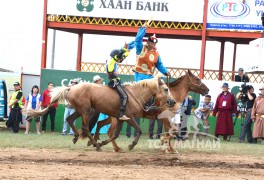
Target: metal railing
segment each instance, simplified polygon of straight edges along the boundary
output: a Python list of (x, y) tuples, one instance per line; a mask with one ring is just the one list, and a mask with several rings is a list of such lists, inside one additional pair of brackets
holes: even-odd
[[(48, 14), (47, 17), (47, 21), (53, 22), (70, 23), (88, 24), (99, 25), (108, 25), (123, 26), (140, 27), (147, 21), (143, 20), (123, 19), (116, 18), (102, 18), (90, 17), (74, 16), (58, 15), (54, 15)], [(149, 25), (150, 27), (157, 28), (178, 29), (187, 29), (198, 30), (202, 30), (203, 24), (201, 23), (195, 23), (179, 22), (159, 21), (151, 21)]]
[[(103, 63), (102, 63), (82, 62), (81, 67), (81, 71), (88, 72), (106, 73), (106, 68), (104, 63)], [(186, 71), (189, 70), (195, 75), (198, 76), (200, 75), (200, 70), (198, 69), (177, 68), (171, 67), (167, 67), (167, 68), (170, 72), (172, 76), (172, 77), (177, 78), (185, 74)], [(217, 70), (205, 70), (204, 73), (204, 79), (209, 80), (218, 80), (219, 78), (219, 71)], [(247, 74), (251, 83), (264, 83), (264, 74), (248, 73)], [(133, 75), (133, 71), (134, 65), (125, 65), (119, 64), (119, 72), (120, 74)], [(222, 80), (225, 81), (232, 81), (232, 77), (233, 75), (232, 71), (223, 71)], [(159, 73), (156, 69), (155, 74)]]

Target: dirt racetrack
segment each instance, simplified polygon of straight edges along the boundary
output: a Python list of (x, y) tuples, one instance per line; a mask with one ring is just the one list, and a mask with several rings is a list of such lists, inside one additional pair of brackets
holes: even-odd
[(0, 173), (0, 179), (91, 179), (178, 179), (199, 179), (197, 178), (210, 179), (263, 179), (264, 175), (264, 157), (259, 158), (248, 156), (221, 155), (212, 153), (203, 153), (199, 152), (179, 154), (170, 154), (166, 155), (162, 152), (158, 151), (149, 153), (145, 152), (138, 152), (116, 153), (110, 151), (96, 152), (93, 149), (80, 151), (56, 149), (36, 149), (32, 150), (24, 148), (2, 148), (0, 162), (1, 162)]

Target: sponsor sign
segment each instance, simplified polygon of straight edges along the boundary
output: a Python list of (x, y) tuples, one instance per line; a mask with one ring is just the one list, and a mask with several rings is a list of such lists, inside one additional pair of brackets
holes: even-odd
[(263, 29), (261, 18), (264, 8), (264, 1), (262, 0), (254, 0), (252, 1), (248, 0), (242, 1), (244, 0), (209, 0), (208, 8), (207, 25), (207, 29), (219, 29), (230, 30), (253, 31), (262, 31)]
[(190, 22), (201, 23), (203, 19), (203, 10), (204, 0), (190, 0), (186, 1), (178, 0), (48, 0), (48, 14), (57, 15), (80, 16), (88, 17), (109, 18), (144, 20), (148, 20), (151, 18), (157, 21), (186, 22)]

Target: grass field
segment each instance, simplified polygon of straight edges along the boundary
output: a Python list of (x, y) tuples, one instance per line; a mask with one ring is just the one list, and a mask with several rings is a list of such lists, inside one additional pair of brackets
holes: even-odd
[[(150, 144), (159, 144), (159, 140), (149, 140), (147, 135), (143, 135), (138, 144), (130, 153), (126, 147), (132, 142), (132, 139), (128, 139), (122, 134), (117, 140), (118, 145), (126, 151), (126, 153), (114, 153), (111, 144), (102, 147), (102, 152), (98, 152), (92, 147), (86, 147), (87, 139), (78, 141), (75, 145), (72, 142), (72, 136), (63, 136), (59, 133), (47, 133), (39, 135), (32, 133), (27, 135), (21, 130), (18, 134), (14, 134), (5, 128), (0, 128), (0, 137), (1, 141), (0, 145), (1, 155), (0, 179), (127, 179), (199, 179), (203, 178), (204, 180), (211, 179), (263, 179), (264, 173), (264, 160), (263, 156), (264, 152), (264, 145), (256, 144), (241, 144), (232, 139), (231, 143), (219, 141), (220, 147), (215, 149), (206, 148), (202, 149), (195, 148), (183, 148), (178, 149), (179, 154), (166, 154), (160, 147), (150, 148)], [(105, 139), (107, 135), (102, 135), (100, 139)], [(192, 140), (185, 140), (187, 142)]]
[[(64, 136), (59, 133), (48, 133), (39, 135), (32, 133), (25, 136), (24, 131), (21, 130), (18, 134), (14, 134), (8, 130), (1, 128), (0, 131), (0, 140), (1, 138), (0, 148), (9, 148), (13, 147), (18, 148), (41, 149), (66, 149), (71, 150), (82, 151), (86, 149), (94, 149), (86, 146), (88, 139), (78, 141), (75, 145), (72, 142), (73, 136)], [(180, 148), (178, 152), (186, 153), (199, 152), (203, 153), (205, 152), (218, 154), (241, 155), (251, 155), (256, 157), (264, 155), (264, 145), (256, 144), (238, 143), (234, 138), (229, 142), (225, 142), (220, 140), (220, 148), (214, 149), (204, 149), (193, 147)], [(158, 140), (149, 140), (147, 136), (143, 135), (140, 140), (138, 144), (133, 151), (140, 151), (149, 152), (156, 151), (158, 148), (150, 148), (149, 143), (152, 143), (154, 141), (160, 141)], [(129, 139), (122, 135), (116, 140), (119, 146), (127, 151), (127, 146), (131, 143), (133, 139)], [(101, 148), (104, 150), (112, 150), (111, 143)], [(101, 135), (101, 139), (105, 139), (108, 137), (105, 135)]]

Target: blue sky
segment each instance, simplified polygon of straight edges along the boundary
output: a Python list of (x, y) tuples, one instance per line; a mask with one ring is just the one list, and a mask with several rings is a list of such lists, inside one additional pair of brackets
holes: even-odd
[[(41, 61), (42, 24), (43, 14), (43, 1), (29, 0), (13, 0), (11, 5), (9, 1), (0, 1), (1, 32), (0, 35), (0, 63), (2, 68), (6, 68), (20, 72), (22, 66), (25, 73), (39, 74)], [(201, 41), (182, 40), (172, 39), (159, 39), (157, 46), (163, 62), (167, 67), (190, 68), (200, 69), (200, 61)], [(119, 48), (126, 42), (132, 41), (134, 37), (111, 36), (93, 35), (84, 35), (83, 48), (83, 53), (82, 62), (99, 62), (103, 63), (109, 58), (109, 54), (113, 48)], [(57, 31), (56, 36), (55, 61), (55, 69), (74, 69), (76, 65), (77, 45), (77, 35), (63, 32)], [(212, 69), (217, 70), (219, 65), (220, 49), (220, 43), (208, 41), (207, 44), (205, 69)], [(249, 66), (252, 61), (248, 45), (239, 45), (237, 51), (237, 58), (236, 69)], [(232, 43), (226, 43), (225, 52), (224, 70), (232, 70), (233, 47)], [(50, 68), (52, 35), (53, 30), (49, 30), (47, 62), (47, 68)], [(130, 56), (126, 60), (125, 64), (135, 64), (135, 52), (131, 52)]]

